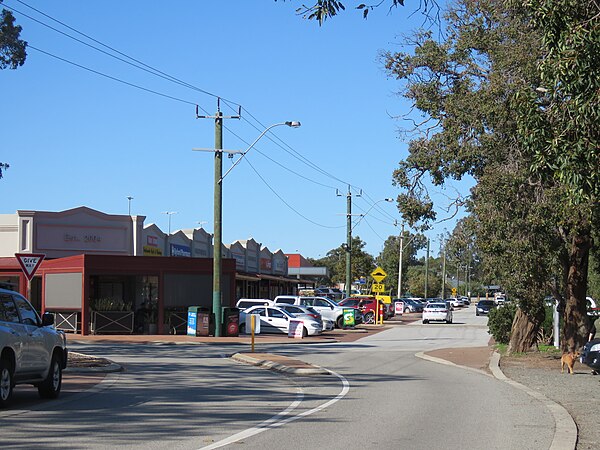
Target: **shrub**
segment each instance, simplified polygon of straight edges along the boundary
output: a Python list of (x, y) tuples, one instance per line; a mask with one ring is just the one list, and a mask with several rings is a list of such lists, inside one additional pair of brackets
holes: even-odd
[(488, 322), (489, 332), (497, 343), (504, 344), (508, 344), (510, 340), (510, 337), (513, 320), (516, 312), (516, 306), (511, 302), (501, 307), (490, 310)]

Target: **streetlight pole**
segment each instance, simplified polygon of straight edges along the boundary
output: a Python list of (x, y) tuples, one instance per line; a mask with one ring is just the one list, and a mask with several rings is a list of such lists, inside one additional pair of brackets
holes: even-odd
[[(285, 125), (291, 127), (296, 128), (301, 126), (300, 122), (295, 121), (291, 121), (273, 124), (265, 129), (245, 151), (232, 151), (223, 149), (222, 122), (224, 117), (219, 110), (214, 117), (215, 121), (215, 149), (194, 149), (192, 150), (211, 151), (215, 153), (214, 177), (214, 204), (213, 249), (213, 284), (212, 307), (215, 319), (215, 324), (214, 337), (221, 337), (222, 297), (221, 283), (222, 267), (222, 182), (224, 178), (241, 160), (267, 132), (273, 127)], [(222, 159), (223, 153), (234, 154), (240, 154), (238, 160), (223, 174), (222, 165)], [(207, 116), (196, 116), (200, 118), (210, 118)], [(239, 116), (233, 116), (230, 118), (239, 118)]]
[(133, 198), (132, 196), (128, 196), (126, 197), (128, 200), (128, 215), (131, 216), (131, 201)]
[(166, 211), (162, 213), (168, 215), (168, 233), (170, 236), (171, 232), (171, 217), (173, 214), (177, 214), (177, 212), (173, 211)]
[(398, 276), (397, 298), (401, 298), (402, 273), (403, 265), (404, 240), (404, 222), (401, 226), (400, 239), (399, 253)]

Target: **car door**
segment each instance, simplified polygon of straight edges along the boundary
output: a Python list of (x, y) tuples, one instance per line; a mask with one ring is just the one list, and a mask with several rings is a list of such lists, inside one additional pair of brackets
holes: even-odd
[(287, 315), (281, 310), (274, 308), (267, 308), (267, 320), (270, 332), (277, 333), (283, 333), (287, 334), (288, 330), (289, 322), (289, 316)]
[(336, 320), (333, 309), (330, 303), (326, 299), (315, 298), (312, 306), (325, 318), (334, 321)]
[(13, 294), (13, 299), (17, 307), (19, 314), (21, 323), (25, 328), (27, 334), (28, 346), (27, 344), (28, 352), (27, 359), (30, 359), (30, 367), (33, 372), (42, 373), (49, 367), (52, 352), (52, 348), (46, 346), (47, 339), (45, 337), (46, 330), (41, 325), (41, 321), (36, 311), (26, 299), (22, 296)]
[(0, 293), (0, 319), (2, 323), (2, 327), (6, 329), (10, 336), (11, 346), (15, 352), (16, 364), (16, 370), (15, 374), (17, 377), (24, 372), (30, 372), (32, 363), (29, 348), (28, 332), (26, 328), (21, 322), (17, 306), (14, 301), (12, 295), (4, 293)]

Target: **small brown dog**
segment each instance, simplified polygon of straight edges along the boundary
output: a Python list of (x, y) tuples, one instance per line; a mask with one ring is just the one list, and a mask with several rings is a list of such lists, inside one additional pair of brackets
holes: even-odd
[(564, 353), (561, 358), (561, 373), (564, 373), (564, 368), (566, 364), (568, 371), (568, 373), (573, 374), (574, 372), (574, 365), (575, 361), (579, 358), (581, 352), (578, 351), (574, 352)]

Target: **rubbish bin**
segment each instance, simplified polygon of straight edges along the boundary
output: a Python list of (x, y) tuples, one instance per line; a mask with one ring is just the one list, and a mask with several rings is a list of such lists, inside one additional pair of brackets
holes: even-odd
[(187, 336), (209, 336), (210, 326), (210, 314), (208, 309), (203, 307), (196, 306), (192, 306), (188, 308), (188, 315)]
[(222, 336), (230, 336), (235, 337), (239, 336), (239, 308), (231, 307), (223, 307), (222, 312)]

